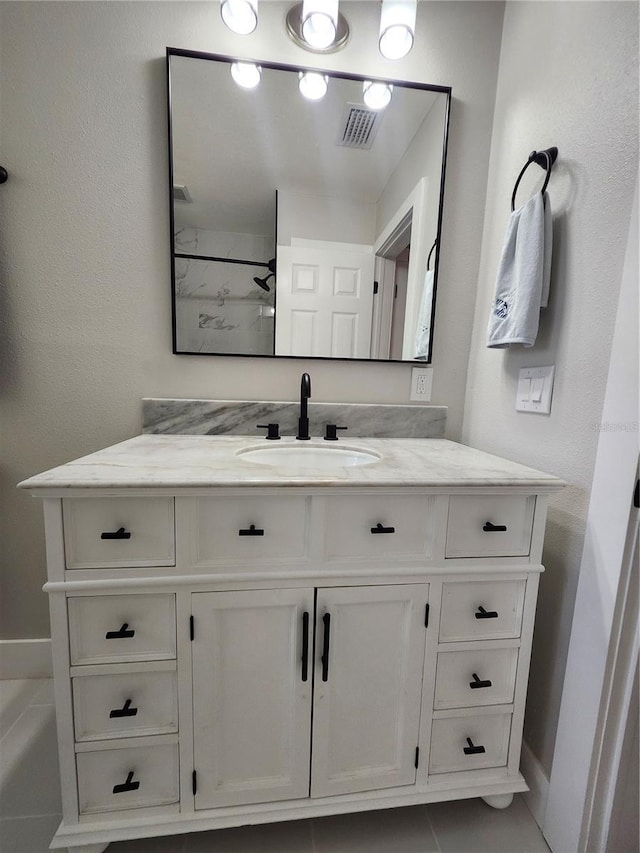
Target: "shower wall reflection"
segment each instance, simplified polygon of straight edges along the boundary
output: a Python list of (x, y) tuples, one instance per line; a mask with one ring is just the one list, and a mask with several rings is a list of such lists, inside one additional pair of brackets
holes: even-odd
[(260, 235), (222, 233), (199, 228), (181, 228), (175, 234), (175, 269), (176, 333), (192, 353), (244, 353), (256, 355), (273, 355), (275, 292), (270, 286), (268, 292), (253, 280), (257, 277), (263, 279), (268, 275), (268, 264), (264, 260), (273, 250), (273, 242)]

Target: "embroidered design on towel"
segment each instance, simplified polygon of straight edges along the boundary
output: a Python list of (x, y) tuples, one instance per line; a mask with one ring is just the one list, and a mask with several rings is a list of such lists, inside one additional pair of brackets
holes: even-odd
[(506, 301), (500, 298), (496, 298), (496, 302), (494, 310), (494, 315), (500, 318), (507, 318), (509, 310), (509, 306)]

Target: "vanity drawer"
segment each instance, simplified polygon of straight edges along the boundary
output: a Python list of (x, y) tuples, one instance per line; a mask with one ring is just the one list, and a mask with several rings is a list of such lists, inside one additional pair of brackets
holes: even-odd
[(449, 558), (470, 557), (490, 557), (527, 556), (530, 552), (531, 537), (535, 497), (518, 495), (468, 495), (450, 497), (445, 556)]
[(137, 595), (80, 596), (68, 598), (70, 657), (72, 665), (128, 661), (172, 659), (176, 657), (175, 599), (174, 594), (141, 594)]
[(173, 498), (119, 498), (63, 498), (64, 539), (66, 564), (68, 569), (111, 567), (168, 566), (175, 565), (174, 507)]
[(296, 496), (247, 496), (223, 498), (202, 498), (194, 500), (195, 524), (195, 564), (201, 566), (239, 562), (252, 567), (261, 563), (272, 563), (276, 561), (302, 561), (307, 555), (310, 499)]
[(100, 667), (98, 674), (76, 676), (72, 679), (75, 737), (76, 741), (87, 741), (118, 737), (128, 737), (174, 733), (178, 731), (177, 682), (174, 662), (170, 670), (150, 672), (139, 665), (130, 668), (127, 672), (111, 673), (108, 667)]
[(437, 498), (421, 495), (411, 496), (393, 495), (347, 496), (328, 497), (327, 504), (325, 537), (328, 560), (335, 561), (346, 559), (364, 559), (369, 563), (378, 559), (425, 559), (432, 555), (436, 515)]
[(434, 710), (503, 704), (509, 704), (513, 701), (518, 654), (518, 648), (492, 648), (438, 652), (434, 706)]
[(178, 743), (157, 743), (149, 746), (95, 750), (77, 753), (76, 758), (78, 785), (79, 808), (80, 814), (87, 814), (169, 804), (179, 802), (178, 757)]
[(432, 774), (506, 766), (508, 757), (508, 748), (511, 724), (511, 714), (474, 714), (474, 715), (439, 718), (433, 720), (429, 764), (429, 772)]
[(510, 581), (473, 581), (445, 582), (443, 586), (439, 638), (440, 642), (453, 642), (482, 639), (497, 639), (516, 638), (520, 636), (526, 580), (512, 580)]

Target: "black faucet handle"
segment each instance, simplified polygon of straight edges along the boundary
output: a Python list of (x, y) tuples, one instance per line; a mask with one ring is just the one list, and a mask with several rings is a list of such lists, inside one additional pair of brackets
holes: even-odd
[(334, 424), (327, 424), (325, 430), (326, 428), (324, 439), (328, 441), (338, 441), (337, 430), (346, 430), (349, 428), (346, 426), (338, 426)]
[(280, 440), (281, 437), (279, 433), (279, 423), (269, 423), (267, 424), (257, 424), (257, 428), (263, 429), (267, 429), (267, 435), (264, 437), (268, 440)]

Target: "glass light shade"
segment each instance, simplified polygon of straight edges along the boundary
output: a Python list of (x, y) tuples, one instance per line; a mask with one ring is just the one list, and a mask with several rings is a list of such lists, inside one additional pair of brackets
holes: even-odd
[(256, 87), (260, 81), (262, 72), (260, 67), (252, 63), (242, 62), (234, 62), (231, 66), (231, 74), (235, 82), (243, 88), (252, 89)]
[(328, 87), (328, 76), (315, 72), (299, 72), (299, 89), (302, 95), (309, 100), (319, 100), (323, 98), (327, 91)]
[(392, 84), (369, 81), (364, 81), (363, 86), (363, 98), (365, 103), (370, 109), (377, 110), (385, 108), (391, 101), (393, 88)]
[(302, 7), (302, 34), (304, 39), (312, 48), (321, 50), (327, 48), (335, 41), (337, 30), (339, 0), (304, 0)]
[(226, 26), (234, 32), (241, 35), (247, 35), (253, 32), (257, 25), (257, 10), (258, 0), (222, 0), (221, 5), (221, 15)]
[(391, 60), (397, 60), (407, 55), (413, 46), (414, 39), (417, 5), (417, 0), (383, 0), (380, 23), (379, 50), (384, 57)]

